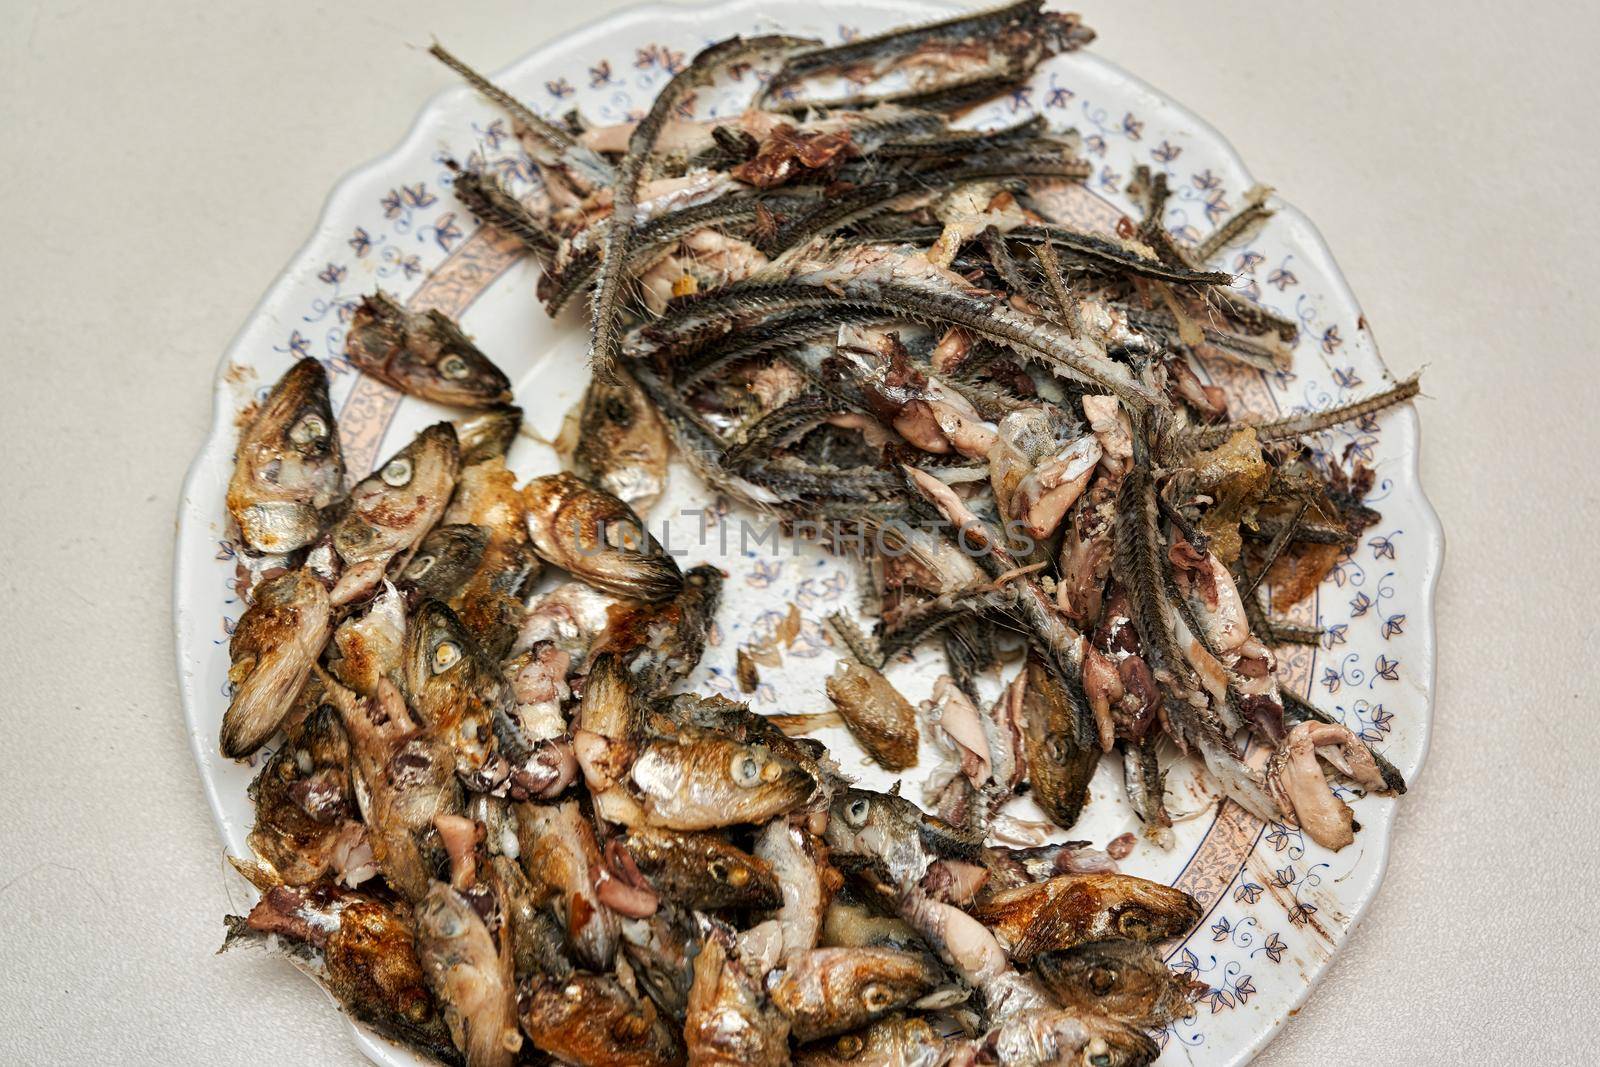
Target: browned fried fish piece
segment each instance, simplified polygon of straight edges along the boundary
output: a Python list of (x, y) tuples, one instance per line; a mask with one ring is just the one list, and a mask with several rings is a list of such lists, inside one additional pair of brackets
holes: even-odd
[(641, 514), (647, 512), (665, 489), (670, 445), (664, 423), (637, 383), (623, 368), (615, 368), (612, 382), (594, 376), (586, 392), (578, 422), (578, 436), (573, 453), (574, 471), (582, 478), (617, 497)]
[(1102, 755), (1095, 734), (1083, 725), (1063, 682), (1035, 655), (1028, 656), (1027, 682), (1022, 701), (1027, 770), (1036, 802), (1058, 826), (1071, 828), (1088, 800), (1088, 785)]
[(943, 1037), (922, 1017), (893, 1015), (879, 1020), (862, 1030), (810, 1045), (797, 1051), (793, 1062), (799, 1067), (944, 1067), (962, 1040)]
[(526, 986), (520, 999), (522, 1025), (537, 1047), (566, 1062), (595, 1067), (666, 1067), (684, 1062), (683, 1042), (676, 1029), (664, 1018), (650, 999), (631, 995), (614, 976), (575, 972), (564, 977), (539, 976)]
[[(430, 529), (437, 523), (450, 498), (459, 470), (459, 450), (452, 425), (443, 421), (426, 429), (351, 490), (347, 509), (331, 531), (331, 546), (338, 559), (337, 580), (330, 597), (335, 606), (355, 602), (378, 586), (393, 560), (403, 565)], [(320, 550), (312, 552), (314, 566)]]
[(410, 312), (381, 290), (363, 298), (350, 321), (345, 348), (346, 356), (362, 371), (407, 394), (446, 405), (476, 409), (508, 404), (513, 399), (509, 379), (461, 330), (455, 322), (436, 308), (419, 313)]
[(683, 833), (643, 826), (633, 828), (622, 842), (639, 869), (660, 894), (684, 906), (704, 910), (724, 908), (775, 909), (782, 901), (777, 880), (769, 865), (712, 833)]
[(291, 729), (286, 743), (268, 760), (250, 787), (255, 807), (255, 821), (248, 838), (249, 845), (289, 886), (319, 882), (333, 874), (356, 874), (349, 866), (367, 851), (364, 827), (354, 819), (357, 813), (349, 769), (350, 745), (334, 708), (324, 705), (315, 709), (301, 726)]
[(220, 748), (226, 757), (242, 760), (264, 744), (280, 726), (327, 642), (332, 625), (329, 592), (319, 580), (302, 567), (260, 583), (254, 591), (255, 600), (236, 625), (229, 643), (231, 700), (221, 725)]
[(272, 388), (260, 410), (240, 435), (235, 468), (228, 487), (226, 502), (247, 547), (259, 553), (282, 554), (310, 545), (321, 534), (324, 510), (337, 501), (343, 492), (344, 469), (336, 425), (329, 400), (326, 370), (316, 359), (307, 357), (294, 364)]
[(665, 552), (628, 505), (572, 474), (551, 474), (524, 485), (522, 495), (528, 511), (528, 529), (538, 556), (603, 591), (636, 600), (667, 600), (683, 588), (683, 578), (676, 561)]
[(826, 683), (827, 694), (853, 735), (872, 759), (887, 770), (901, 771), (917, 765), (918, 733), (915, 709), (879, 671), (855, 662), (842, 659)]
[(441, 1009), (455, 1045), (463, 1053), (467, 1067), (511, 1067), (524, 1040), (517, 1028), (512, 955), (507, 932), (493, 933), (473, 901), (449, 884), (434, 881), (415, 911), (416, 949), (422, 972)]
[(441, 520), (444, 524), (470, 524), (485, 532), (484, 544), (473, 570), (445, 600), (493, 659), (502, 659), (511, 646), (523, 617), (523, 592), (542, 570), (529, 539), (524, 502), (502, 457), (494, 456), (463, 468), (450, 504)]
[(427, 726), (431, 735), (454, 750), (457, 772), (470, 788), (483, 792), (498, 787), (510, 774), (512, 760), (523, 754), (510, 717), (515, 697), (498, 664), (485, 653), (450, 609), (437, 601), (426, 601), (415, 610), (408, 629), (403, 664), (405, 686), (412, 708)]
[(1031, 964), (1044, 985), (1061, 1007), (1111, 1018), (1141, 1029), (1161, 1029), (1186, 1012), (1197, 983), (1169, 969), (1158, 950), (1149, 943), (1125, 939), (1088, 942), (1069, 949), (1040, 953)]
[(771, 1002), (789, 1019), (792, 1037), (803, 1042), (854, 1030), (890, 1012), (903, 1008), (933, 990), (944, 977), (942, 969), (927, 955), (879, 947), (815, 949), (785, 958), (765, 980)]
[(685, 727), (676, 737), (653, 739), (642, 745), (629, 773), (648, 824), (678, 830), (705, 830), (745, 823), (761, 823), (801, 806), (810, 798), (816, 783), (812, 776), (802, 767), (762, 744), (747, 744), (716, 732)]
[(415, 722), (397, 688), (386, 679), (380, 679), (374, 696), (361, 697), (319, 669), (318, 676), (341, 719), (351, 743), (354, 767), (365, 789), (358, 792), (372, 850), (384, 878), (393, 889), (410, 902), (419, 902), (428, 890), (429, 883), (446, 859), (434, 825), (438, 816), (460, 814), (464, 805), (452, 750)]
[(493, 457), (505, 457), (520, 430), (524, 414), (521, 408), (510, 403), (485, 409), (479, 413), (454, 421), (463, 466), (469, 466)]
[(554, 907), (566, 926), (567, 937), (580, 964), (600, 973), (608, 970), (616, 952), (620, 928), (618, 916), (600, 901), (596, 888), (603, 868), (603, 861), (591, 822), (584, 816), (576, 799), (550, 804), (522, 803), (515, 805), (521, 862), (531, 881), (556, 894)]
[(789, 1063), (789, 1020), (771, 1004), (761, 987), (760, 975), (749, 972), (733, 947), (732, 938), (725, 930), (714, 927), (708, 934), (694, 965), (694, 977), (689, 997), (685, 1033), (689, 1065), (693, 1067), (780, 1067)]
[(666, 604), (619, 604), (609, 610), (609, 621), (603, 641), (594, 651), (614, 652), (632, 678), (635, 691), (646, 697), (658, 695), (686, 677), (700, 661), (720, 598), (725, 575), (710, 564), (701, 564), (684, 573), (682, 590)]
[(1040, 952), (1063, 949), (1089, 941), (1116, 937), (1152, 942), (1185, 933), (1201, 916), (1199, 903), (1184, 891), (1130, 875), (1096, 873), (1063, 875), (1029, 885), (1003, 890), (972, 906), (972, 914), (990, 928), (996, 938), (1013, 958), (1024, 963)]
[(246, 918), (229, 917), (229, 946), (242, 938), (256, 940), (271, 934), (320, 953), (320, 959), (313, 958), (313, 969), (347, 1013), (379, 1033), (447, 1064), (461, 1064), (444, 1019), (427, 985), (414, 946), (414, 925), (411, 910), (404, 902), (383, 899), (327, 883), (295, 887), (262, 882), (263, 896)]
[(676, 562), (647, 531), (635, 512), (626, 503), (567, 472), (532, 479), (522, 490), (533, 547), (542, 558), (605, 592), (646, 601), (666, 600), (678, 594), (684, 580)]

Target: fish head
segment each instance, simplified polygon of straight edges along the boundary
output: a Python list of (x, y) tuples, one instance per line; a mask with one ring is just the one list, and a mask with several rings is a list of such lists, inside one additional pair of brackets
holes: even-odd
[(404, 661), (404, 677), (408, 693), (421, 703), (435, 703), (429, 696), (443, 691), (475, 688), (484, 665), (471, 637), (454, 613), (440, 600), (426, 600), (418, 606), (408, 627)]
[(637, 382), (621, 368), (616, 368), (614, 380), (592, 379), (583, 401), (573, 459), (577, 469), (600, 487), (641, 510), (647, 510), (664, 488), (670, 447), (665, 426)]
[(388, 559), (398, 550), (416, 545), (443, 511), (460, 470), (459, 449), (452, 424), (443, 421), (425, 429), (351, 490), (350, 507), (333, 529), (332, 545), (347, 565)]
[(825, 840), (829, 846), (843, 854), (874, 859), (882, 862), (897, 880), (912, 876), (920, 878), (928, 863), (928, 857), (923, 846), (922, 813), (912, 801), (893, 794), (853, 788), (841, 791), (831, 802)]
[(739, 907), (764, 909), (778, 907), (783, 899), (771, 866), (716, 836), (707, 834), (683, 834), (647, 827), (637, 827), (625, 841), (626, 848), (642, 872), (663, 894), (699, 908)]
[(791, 956), (767, 978), (767, 992), (773, 1003), (789, 1018), (794, 1037), (804, 1042), (858, 1028), (883, 1015), (906, 1006), (932, 990), (943, 978), (942, 968), (924, 954), (885, 948), (837, 948), (816, 949)]
[(230, 758), (243, 758), (261, 746), (277, 730), (299, 695), (331, 632), (331, 608), (327, 589), (303, 568), (271, 578), (257, 586), (255, 601), (236, 624), (229, 646), (231, 699), (221, 727), (221, 751)]
[(1195, 898), (1182, 890), (1153, 881), (1126, 875), (1103, 874), (1090, 876), (1115, 882), (1114, 901), (1108, 908), (1109, 926), (1116, 936), (1133, 940), (1153, 942), (1180, 935), (1188, 931), (1201, 918), (1201, 908)]
[(1012, 1013), (999, 1022), (983, 1039), (982, 1054), (994, 1062), (1024, 1065), (1057, 1065), (1064, 1067), (1142, 1067), (1154, 1061), (1160, 1050), (1144, 1031), (1111, 1019), (1052, 1006), (1027, 1009)]
[(1091, 1016), (1084, 1020), (1091, 1035), (1077, 1052), (1077, 1059), (1063, 1059), (1061, 1063), (1078, 1063), (1085, 1067), (1144, 1067), (1154, 1062), (1160, 1051), (1153, 1039), (1141, 1028), (1123, 1025), (1114, 1020)]
[(400, 573), (397, 585), (413, 603), (431, 599), (447, 601), (461, 589), (477, 570), (489, 540), (488, 530), (467, 522), (437, 526), (428, 533), (407, 565)]
[(508, 404), (512, 398), (509, 378), (483, 354), (450, 318), (436, 309), (414, 314), (380, 291), (364, 298), (353, 313), (347, 336), (346, 353), (352, 363), (405, 393), (444, 404), (475, 409)]
[(488, 408), (467, 418), (458, 420), (454, 423), (461, 451), (461, 461), (464, 467), (506, 455), (521, 428), (524, 413), (522, 408), (512, 404), (503, 404)]
[(453, 1052), (446, 1024), (428, 987), (416, 955), (412, 925), (392, 905), (376, 899), (361, 899), (346, 904), (340, 912), (337, 930), (331, 935), (323, 951), (329, 988), (355, 1017), (381, 1022), (394, 1032), (436, 1054)]
[(455, 749), (459, 769), (473, 782), (483, 778), (484, 789), (499, 783), (509, 771), (496, 740), (506, 736), (505, 724), (514, 699), (507, 682), (453, 612), (440, 601), (426, 601), (416, 609), (408, 631), (403, 663), (403, 675), (408, 695), (417, 714)]
[(747, 823), (761, 823), (802, 805), (811, 795), (817, 783), (806, 770), (760, 743), (750, 744), (705, 731), (687, 730), (675, 738), (656, 739), (645, 746), (631, 768), (633, 782), (644, 796), (651, 823), (673, 829), (698, 830)]
[(240, 436), (237, 467), (229, 486), (227, 503), (247, 544), (258, 552), (281, 553), (301, 548), (315, 540), (322, 530), (322, 510), (336, 501), (342, 491), (344, 469), (337, 430), (329, 398), (326, 372), (319, 361), (308, 357), (297, 362), (273, 387), (255, 418)]
[(1033, 966), (1045, 986), (1060, 1006), (1110, 1018), (1140, 1028), (1159, 1029), (1185, 1013), (1191, 998), (1192, 980), (1169, 969), (1157, 949), (1151, 944), (1129, 940), (1108, 940), (1085, 943), (1065, 950), (1045, 952), (1034, 958)]
[(683, 576), (676, 562), (651, 535), (636, 513), (623, 501), (567, 472), (532, 479), (522, 490), (530, 536), (540, 557), (603, 591), (644, 601), (662, 601), (676, 596), (683, 587)]

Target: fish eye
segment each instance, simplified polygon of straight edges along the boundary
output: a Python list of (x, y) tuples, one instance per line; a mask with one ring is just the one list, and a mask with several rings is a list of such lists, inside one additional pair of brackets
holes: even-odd
[(436, 563), (436, 557), (432, 555), (424, 555), (416, 558), (407, 568), (405, 574), (409, 579), (419, 579), (428, 573)]
[(440, 908), (436, 910), (432, 917), (436, 923), (435, 929), (438, 935), (447, 939), (453, 939), (462, 936), (466, 931), (467, 925), (464, 919), (454, 911)]
[(403, 487), (412, 479), (413, 468), (410, 460), (404, 457), (396, 457), (386, 464), (380, 473), (381, 480), (386, 484), (392, 487)]
[(439, 643), (433, 651), (432, 670), (435, 675), (449, 669), (461, 659), (461, 648), (453, 642), (447, 640)]
[(758, 785), (762, 778), (762, 763), (754, 754), (747, 752), (741, 752), (734, 756), (730, 765), (731, 774), (735, 782), (742, 787), (749, 788)]
[(320, 442), (328, 436), (328, 428), (326, 422), (318, 415), (314, 413), (308, 413), (295, 423), (291, 428), (288, 435), (291, 442), (297, 445), (305, 445)]
[(728, 882), (730, 871), (726, 864), (719, 860), (714, 860), (708, 866), (708, 872), (715, 881), (726, 884)]
[(460, 380), (466, 378), (470, 373), (470, 368), (466, 360), (458, 354), (451, 354), (442, 359), (438, 365), (439, 373), (445, 378), (452, 380)]
[(835, 1046), (836, 1053), (841, 1057), (847, 1059), (853, 1059), (861, 1053), (865, 1046), (865, 1042), (859, 1035), (847, 1034), (839, 1039)]
[(1150, 932), (1150, 922), (1142, 910), (1136, 909), (1130, 909), (1119, 914), (1116, 921), (1118, 930), (1125, 936), (1136, 940), (1144, 938)]
[(887, 1010), (892, 1004), (894, 999), (892, 991), (887, 987), (879, 983), (870, 983), (862, 989), (861, 998), (863, 1004), (870, 1012), (877, 1012)]
[(1087, 976), (1088, 987), (1096, 996), (1106, 996), (1114, 989), (1117, 979), (1116, 972), (1109, 967), (1097, 966), (1090, 970)]
[(864, 798), (858, 798), (847, 805), (844, 813), (846, 822), (851, 826), (858, 829), (864, 825), (867, 820), (870, 808), (870, 802)]
[(1058, 734), (1048, 734), (1045, 740), (1045, 748), (1046, 754), (1051, 761), (1057, 763), (1065, 763), (1069, 755), (1068, 747), (1064, 738)]
[(1110, 1067), (1112, 1060), (1110, 1045), (1102, 1037), (1094, 1037), (1085, 1048), (1086, 1062), (1094, 1067)]

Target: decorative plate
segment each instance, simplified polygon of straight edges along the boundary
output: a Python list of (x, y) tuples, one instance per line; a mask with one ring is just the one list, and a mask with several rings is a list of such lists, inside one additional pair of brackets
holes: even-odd
[[(586, 326), (577, 311), (551, 322), (532, 295), (537, 269), (454, 200), (446, 158), (481, 162), (525, 194), (538, 178), (502, 115), (467, 88), (450, 88), (431, 99), (398, 149), (346, 177), (332, 192), (313, 235), (252, 313), (218, 369), (213, 427), (187, 478), (180, 506), (174, 594), (178, 671), (193, 751), (226, 847), (243, 856), (253, 812), (245, 790), (256, 769), (218, 755), (218, 728), (227, 703), (228, 636), (241, 611), (223, 506), (239, 412), (298, 358), (315, 355), (328, 368), (351, 480), (444, 412), (359, 375), (342, 355), (345, 326), (358, 296), (375, 288), (454, 315), (511, 377), (531, 431), (551, 440), (585, 385)], [(1208, 986), (1191, 1013), (1160, 1035), (1163, 1063), (1240, 1064), (1258, 1052), (1308, 994), (1376, 894), (1385, 868), (1396, 801), (1379, 796), (1349, 797), (1362, 828), (1354, 845), (1334, 855), (1288, 826), (1258, 820), (1231, 803), (1219, 803), (1202, 776), (1174, 772), (1168, 788), (1179, 844), (1166, 853), (1141, 841), (1122, 868), (1185, 888), (1206, 908), (1198, 927), (1170, 947), (1169, 962)], [(1417, 480), (1417, 412), (1409, 405), (1325, 435), (1321, 446), (1336, 454), (1350, 448), (1378, 472), (1369, 503), (1383, 515), (1301, 610), (1326, 631), (1322, 644), (1285, 654), (1286, 680), (1382, 751), (1409, 779), (1418, 773), (1428, 741), (1435, 656), (1432, 599), (1443, 550), (1442, 532)], [(1108, 228), (1133, 207), (1123, 190), (1136, 164), (1160, 168), (1176, 190), (1164, 221), (1180, 239), (1197, 242), (1234, 211), (1255, 181), (1223, 137), (1175, 102), (1089, 51), (1049, 60), (1027, 87), (971, 116), (973, 125), (995, 124), (1034, 110), (1081, 133), (1095, 174), (1066, 204), (1077, 223)], [(552, 117), (576, 108), (597, 124), (639, 116), (665, 80), (705, 43), (736, 33), (780, 28), (832, 40), (949, 13), (925, 0), (731, 0), (702, 7), (650, 5), (629, 9), (535, 50), (495, 79)], [(692, 475), (675, 464), (670, 491), (648, 518), (661, 541), (691, 562), (710, 559), (731, 575), (717, 628), (691, 688), (734, 694), (734, 651), (799, 608), (802, 631), (751, 699), (757, 711), (824, 711), (822, 682), (835, 660), (820, 623), (829, 612), (855, 604), (856, 566), (805, 544), (756, 542)], [(1237, 290), (1301, 324), (1291, 372), (1272, 374), (1216, 366), (1235, 403), (1258, 415), (1328, 407), (1381, 388), (1389, 379), (1359, 306), (1312, 223), (1282, 204), (1250, 242), (1227, 251)], [(1109, 759), (1092, 782), (1093, 800), (1070, 835), (1102, 844), (1135, 825)], [(893, 667), (889, 675), (913, 702), (927, 697), (939, 666), (927, 657)], [(888, 788), (889, 776), (865, 763), (846, 733), (826, 729), (820, 736), (869, 787)], [(558, 468), (552, 449), (525, 436), (508, 457), (524, 478)], [(410, 1066), (417, 1058), (351, 1024), (357, 1044), (377, 1063)], [(905, 788), (914, 797), (938, 756), (926, 743)], [(1024, 799), (1009, 810), (1020, 818), (1040, 817)]]

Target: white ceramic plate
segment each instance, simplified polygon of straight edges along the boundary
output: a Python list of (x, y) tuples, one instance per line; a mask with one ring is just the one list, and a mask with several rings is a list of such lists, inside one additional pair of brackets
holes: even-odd
[[(213, 430), (190, 470), (180, 506), (174, 601), (180, 686), (195, 757), (228, 850), (244, 856), (252, 811), (245, 790), (256, 769), (220, 758), (216, 738), (227, 699), (227, 637), (240, 612), (223, 506), (239, 412), (300, 356), (314, 355), (328, 366), (352, 480), (444, 412), (357, 375), (342, 357), (344, 324), (355, 299), (376, 287), (456, 316), (512, 378), (532, 430), (551, 438), (584, 386), (585, 329), (574, 313), (552, 323), (532, 297), (536, 269), (454, 201), (444, 158), (477, 158), (526, 194), (536, 178), (501, 114), (463, 87), (433, 97), (397, 150), (347, 176), (332, 192), (314, 234), (252, 313), (218, 369)], [(1210, 987), (1191, 1015), (1162, 1034), (1163, 1063), (1237, 1064), (1253, 1056), (1302, 1002), (1376, 894), (1385, 866), (1396, 800), (1350, 797), (1362, 828), (1354, 845), (1333, 855), (1289, 828), (1216, 803), (1202, 778), (1174, 772), (1168, 802), (1180, 814), (1178, 847), (1166, 853), (1141, 843), (1123, 869), (1184, 887), (1205, 905), (1205, 917), (1169, 957)], [(1417, 480), (1418, 421), (1408, 406), (1327, 435), (1322, 446), (1336, 454), (1352, 449), (1378, 470), (1370, 504), (1384, 516), (1326, 581), (1303, 616), (1328, 628), (1323, 645), (1286, 654), (1285, 680), (1373, 743), (1411, 780), (1427, 748), (1435, 661), (1432, 598), (1443, 549), (1441, 530)], [(1106, 227), (1132, 208), (1122, 189), (1138, 163), (1166, 171), (1176, 191), (1165, 222), (1181, 239), (1198, 240), (1232, 212), (1255, 181), (1224, 139), (1196, 116), (1090, 52), (1056, 58), (1041, 69), (1030, 88), (973, 116), (981, 126), (1034, 110), (1082, 132), (1096, 174), (1068, 206), (1079, 222)], [(637, 117), (677, 65), (713, 39), (775, 27), (831, 40), (949, 13), (923, 0), (732, 0), (703, 7), (643, 5), (546, 44), (497, 76), (498, 81), (551, 116), (576, 108), (596, 124)], [(855, 602), (855, 566), (803, 546), (741, 543), (736, 511), (711, 527), (702, 544), (693, 512), (712, 499), (687, 471), (674, 467), (672, 489), (651, 515), (689, 562), (711, 559), (731, 575), (713, 644), (690, 686), (731, 693), (734, 651), (797, 605), (805, 621), (802, 634), (751, 700), (759, 711), (823, 710), (822, 680), (835, 662), (819, 620)], [(1223, 255), (1242, 292), (1301, 324), (1292, 372), (1273, 376), (1216, 367), (1231, 395), (1256, 414), (1326, 407), (1381, 388), (1389, 378), (1358, 305), (1312, 224), (1283, 205), (1260, 234)], [(1071, 835), (1101, 843), (1136, 825), (1121, 797), (1120, 771), (1107, 759), (1092, 784), (1093, 801)], [(927, 697), (938, 663), (927, 657), (890, 672), (912, 701)], [(863, 764), (847, 734), (829, 730), (820, 735), (867, 784), (886, 789), (889, 777)], [(556, 469), (555, 455), (532, 440), (518, 440), (509, 460), (524, 477)], [(395, 1065), (417, 1063), (409, 1054), (353, 1026), (354, 1039), (373, 1061)], [(938, 756), (926, 742), (905, 787), (913, 797)], [(1023, 801), (1011, 813), (1037, 818)]]

